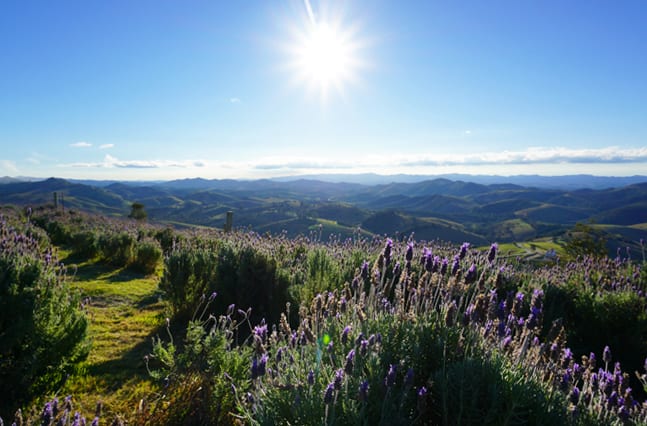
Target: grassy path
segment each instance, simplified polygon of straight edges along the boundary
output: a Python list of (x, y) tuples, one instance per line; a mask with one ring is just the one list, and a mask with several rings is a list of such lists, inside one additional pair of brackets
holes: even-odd
[(128, 270), (111, 268), (100, 263), (86, 262), (76, 265), (69, 259), (64, 262), (69, 265), (68, 270), (73, 286), (80, 289), (84, 298), (89, 297), (91, 302), (87, 306), (90, 321), (89, 330), (92, 346), (88, 359), (82, 365), (78, 374), (70, 377), (60, 395), (72, 394), (79, 409), (90, 418), (94, 417), (95, 408), (98, 401), (103, 403), (103, 419), (110, 421), (117, 415), (129, 415), (135, 411), (141, 399), (150, 395), (154, 388), (142, 358), (152, 350), (151, 337), (157, 335), (164, 320), (164, 305), (160, 299), (157, 275), (147, 277)]

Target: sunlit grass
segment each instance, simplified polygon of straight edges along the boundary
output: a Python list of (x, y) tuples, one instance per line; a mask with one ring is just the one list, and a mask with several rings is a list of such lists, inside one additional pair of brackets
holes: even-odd
[[(158, 291), (159, 272), (151, 276), (146, 276), (124, 269), (115, 269), (89, 260), (78, 264), (69, 264), (68, 271), (73, 285), (90, 301), (86, 308), (90, 319), (89, 336), (92, 341), (92, 348), (88, 358), (68, 380), (60, 394), (72, 394), (78, 407), (89, 417), (93, 416), (97, 402), (101, 401), (104, 408), (102, 418), (111, 419), (118, 415), (127, 416), (132, 415), (142, 398), (149, 397), (155, 388), (147, 371), (143, 359), (151, 350), (151, 336), (157, 335), (159, 327), (164, 323), (164, 305)], [(65, 255), (64, 251), (59, 251), (60, 255)]]

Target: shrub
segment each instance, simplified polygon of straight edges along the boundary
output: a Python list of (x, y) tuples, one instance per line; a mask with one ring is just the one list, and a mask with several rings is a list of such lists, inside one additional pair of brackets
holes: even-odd
[(117, 267), (124, 267), (133, 262), (135, 255), (135, 245), (136, 241), (134, 236), (127, 232), (119, 232), (117, 233), (106, 233), (101, 235), (99, 239), (99, 245), (102, 257), (103, 260)]
[(77, 362), (85, 358), (89, 349), (86, 340), (87, 320), (80, 308), (80, 299), (78, 294), (70, 289), (64, 279), (63, 271), (57, 265), (50, 252), (41, 255), (36, 241), (0, 222), (0, 392), (0, 410), (9, 415), (6, 410), (15, 410), (17, 405), (42, 392), (54, 389)]
[(72, 234), (70, 243), (73, 255), (86, 259), (91, 259), (98, 255), (99, 251), (99, 239), (96, 232), (89, 230), (82, 230)]
[(134, 260), (131, 266), (135, 269), (145, 274), (151, 274), (155, 272), (163, 256), (161, 246), (154, 240), (144, 240), (137, 243)]

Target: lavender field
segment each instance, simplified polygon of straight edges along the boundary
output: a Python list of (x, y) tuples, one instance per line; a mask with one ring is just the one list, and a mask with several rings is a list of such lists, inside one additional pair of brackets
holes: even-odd
[[(481, 247), (380, 237), (320, 240), (316, 234), (292, 238), (239, 231), (228, 233), (211, 230), (178, 231), (137, 222), (41, 208), (26, 211), (4, 207), (0, 221), (0, 414), (6, 423), (55, 425), (106, 424), (335, 424), (398, 425), (423, 424), (647, 424), (647, 274), (644, 260), (635, 262), (622, 247), (616, 257), (584, 256), (559, 258), (544, 265), (530, 264), (499, 250), (497, 244)], [(72, 284), (73, 267), (63, 265), (55, 253), (65, 251), (77, 262), (89, 261), (157, 279), (166, 314), (150, 331), (147, 354), (139, 362), (151, 389), (138, 403), (94, 411), (69, 392), (69, 382), (89, 372), (76, 368), (93, 349), (87, 335), (89, 299)]]

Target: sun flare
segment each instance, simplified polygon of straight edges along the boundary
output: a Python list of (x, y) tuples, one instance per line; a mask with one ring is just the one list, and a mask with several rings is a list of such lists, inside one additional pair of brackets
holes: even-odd
[(306, 88), (308, 92), (316, 94), (323, 100), (327, 98), (332, 90), (343, 96), (347, 86), (358, 81), (360, 72), (366, 65), (361, 55), (365, 45), (357, 36), (357, 26), (346, 24), (339, 18), (329, 18), (323, 17), (317, 20), (310, 14), (301, 22), (301, 26), (292, 28), (292, 36), (288, 46), (289, 60), (288, 67), (293, 73), (294, 81), (298, 86)]

